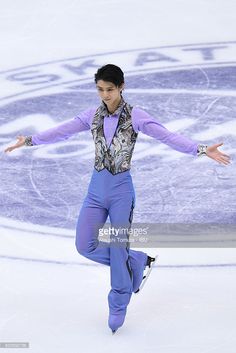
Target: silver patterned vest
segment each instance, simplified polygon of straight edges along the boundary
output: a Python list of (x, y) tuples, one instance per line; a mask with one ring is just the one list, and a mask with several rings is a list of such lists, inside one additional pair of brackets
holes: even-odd
[(105, 168), (114, 175), (130, 169), (131, 160), (136, 140), (138, 135), (133, 128), (132, 124), (131, 115), (132, 107), (122, 99), (114, 114), (118, 114), (119, 118), (116, 130), (110, 145), (108, 148), (105, 137), (103, 127), (104, 121), (104, 117), (109, 114), (106, 106), (103, 102), (97, 109), (91, 126), (91, 130), (95, 144), (95, 164), (94, 166), (97, 171), (101, 171)]

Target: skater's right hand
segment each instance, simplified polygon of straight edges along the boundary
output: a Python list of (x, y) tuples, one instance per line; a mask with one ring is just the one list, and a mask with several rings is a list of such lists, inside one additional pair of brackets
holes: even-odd
[(18, 142), (14, 145), (8, 147), (3, 151), (6, 152), (10, 152), (17, 148), (24, 146), (25, 141), (26, 137), (21, 135), (19, 136), (17, 136), (17, 138)]

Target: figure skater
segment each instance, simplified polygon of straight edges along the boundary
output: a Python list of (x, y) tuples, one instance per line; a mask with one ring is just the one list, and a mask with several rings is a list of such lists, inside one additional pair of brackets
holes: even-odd
[(108, 215), (113, 229), (130, 229), (135, 205), (135, 193), (130, 172), (132, 155), (139, 131), (154, 138), (180, 152), (196, 156), (205, 155), (222, 164), (226, 165), (230, 163), (230, 157), (217, 149), (224, 143), (215, 144), (210, 146), (196, 142), (176, 133), (171, 132), (145, 111), (137, 107), (133, 107), (124, 100), (122, 93), (124, 86), (124, 74), (118, 66), (109, 64), (98, 69), (95, 75), (96, 88), (101, 99), (100, 107), (92, 107), (82, 112), (76, 117), (57, 126), (31, 136), (18, 136), (16, 144), (7, 148), (4, 152), (9, 152), (24, 145), (29, 146), (44, 144), (49, 144), (64, 140), (77, 133), (87, 130), (91, 130), (95, 146), (95, 161), (93, 171), (85, 199), (81, 208), (76, 227), (76, 247), (79, 254), (93, 261), (110, 266), (110, 276), (111, 288), (108, 295), (109, 315), (108, 324), (113, 333), (123, 325), (132, 293), (137, 293), (143, 285), (156, 259), (143, 252), (130, 249), (129, 238), (129, 232), (118, 232), (110, 235), (110, 243), (98, 239), (99, 229), (105, 225)]

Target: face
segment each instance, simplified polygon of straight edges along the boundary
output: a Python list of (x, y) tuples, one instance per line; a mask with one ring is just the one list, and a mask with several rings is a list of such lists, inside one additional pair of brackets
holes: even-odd
[(107, 104), (112, 105), (120, 101), (121, 96), (121, 92), (124, 86), (124, 84), (123, 84), (119, 87), (117, 87), (114, 83), (106, 81), (100, 80), (98, 80), (96, 85), (100, 98)]

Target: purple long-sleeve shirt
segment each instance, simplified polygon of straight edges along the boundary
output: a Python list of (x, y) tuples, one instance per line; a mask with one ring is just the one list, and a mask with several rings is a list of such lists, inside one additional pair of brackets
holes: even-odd
[[(154, 138), (176, 150), (188, 154), (197, 155), (197, 148), (199, 143), (194, 141), (179, 134), (170, 131), (149, 114), (143, 110), (137, 107), (133, 107), (131, 115), (133, 128), (137, 132), (141, 131), (143, 133)], [(90, 130), (93, 118), (95, 114), (97, 107), (85, 110), (76, 117), (61, 124), (55, 127), (33, 135), (32, 140), (33, 145), (48, 144), (64, 140), (79, 132)], [(110, 145), (118, 123), (119, 117), (117, 114), (104, 116), (104, 134), (108, 145)]]

